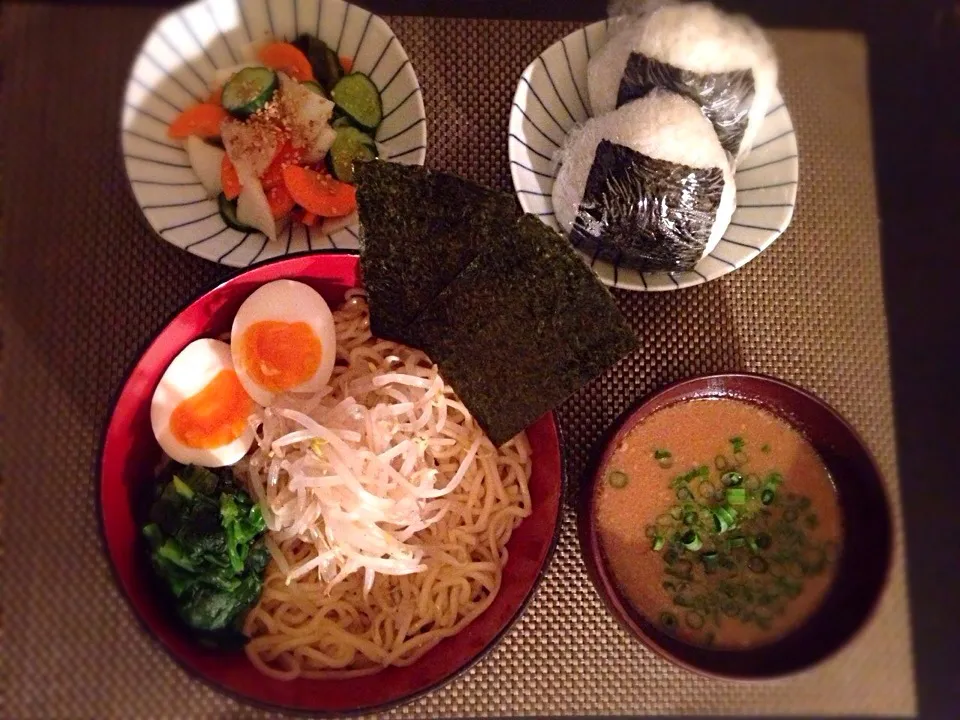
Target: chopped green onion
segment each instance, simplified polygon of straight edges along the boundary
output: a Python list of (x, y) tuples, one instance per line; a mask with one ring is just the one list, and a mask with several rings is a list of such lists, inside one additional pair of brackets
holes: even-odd
[(684, 515), (683, 520), (684, 524), (688, 526), (696, 524), (698, 517), (697, 512), (688, 512)]
[(693, 570), (693, 563), (689, 560), (681, 558), (675, 562), (675, 568), (681, 578), (685, 579), (689, 579)]
[(732, 487), (726, 489), (725, 494), (726, 502), (732, 505), (742, 505), (746, 503), (746, 490), (743, 488), (738, 488)]
[(738, 472), (732, 471), (724, 474), (721, 478), (722, 484), (727, 487), (739, 487), (743, 482), (743, 476)]
[(772, 542), (770, 535), (764, 532), (760, 532), (755, 537), (755, 542), (756, 546), (760, 549), (766, 550), (771, 546)]
[(734, 523), (734, 517), (726, 506), (722, 506), (714, 509), (713, 513), (714, 519), (714, 526), (717, 532), (720, 533), (726, 532)]
[(761, 502), (765, 505), (769, 505), (773, 502), (775, 495), (774, 490), (768, 487), (762, 491), (761, 496)]
[(811, 504), (811, 501), (809, 497), (804, 496), (799, 500), (798, 506), (799, 510), (804, 511), (810, 508)]
[(805, 575), (813, 575), (818, 574), (824, 570), (827, 564), (827, 554), (822, 548), (809, 548), (802, 551), (798, 562)]
[(746, 545), (746, 539), (742, 536), (736, 536), (728, 539), (727, 543), (729, 548), (733, 548), (742, 547)]
[[(754, 614), (753, 619), (760, 628), (764, 630), (769, 630), (771, 626), (771, 616), (767, 613), (762, 608), (754, 609)], [(760, 614), (762, 610), (763, 614)]]
[(686, 596), (679, 592), (673, 599), (674, 604), (678, 606), (687, 608), (692, 607), (692, 603)]
[(659, 534), (657, 528), (653, 525), (647, 525), (645, 529), (645, 533), (646, 537), (652, 539)]
[(769, 567), (767, 561), (759, 556), (752, 556), (748, 562), (747, 566), (752, 571), (759, 574), (767, 572)]
[(678, 560), (678, 556), (677, 552), (673, 548), (669, 548), (663, 555), (664, 562), (668, 565), (672, 565)]
[(665, 543), (665, 539), (662, 536), (658, 535), (653, 539), (652, 548), (654, 551), (659, 552), (663, 548)]
[(617, 470), (608, 473), (608, 481), (611, 486), (618, 489), (624, 488), (628, 484), (629, 478), (624, 472)]
[(662, 584), (663, 589), (669, 592), (672, 592), (676, 590), (675, 584), (671, 581), (663, 581)]
[(704, 480), (699, 483), (697, 490), (699, 495), (703, 498), (708, 499), (713, 497), (716, 491), (715, 485), (710, 480)]
[(766, 479), (766, 484), (776, 486), (783, 482), (783, 478), (781, 474), (775, 471), (770, 473), (769, 473)]
[(765, 443), (761, 445), (761, 452), (765, 453), (769, 453), (771, 449), (769, 444)]
[(745, 479), (745, 487), (749, 490), (753, 491), (758, 489), (760, 487), (761, 483), (759, 476), (755, 474), (748, 474)]
[(699, 612), (693, 611), (688, 611), (685, 615), (685, 621), (688, 627), (695, 630), (698, 630), (702, 628), (704, 624), (704, 617)]
[(738, 603), (732, 600), (728, 600), (721, 603), (720, 609), (723, 614), (729, 617), (736, 617), (740, 611), (740, 607)]
[(657, 526), (665, 527), (671, 525), (673, 521), (672, 517), (667, 513), (663, 513), (657, 517), (656, 522)]
[(677, 499), (682, 502), (685, 502), (693, 499), (693, 493), (686, 487), (682, 487), (676, 490), (676, 495)]
[(738, 466), (745, 465), (749, 460), (749, 456), (745, 452), (741, 451), (736, 451), (734, 454), (734, 459)]
[(678, 521), (682, 519), (683, 513), (681, 506), (673, 506), (670, 511), (670, 515), (672, 519)]
[(725, 456), (721, 454), (715, 457), (715, 466), (717, 470), (723, 472), (729, 468), (729, 463)]
[(796, 521), (799, 517), (799, 513), (796, 508), (791, 507), (784, 510), (783, 515), (783, 520), (788, 523), (792, 523)]
[(812, 513), (805, 517), (804, 521), (808, 528), (813, 529), (817, 528), (819, 524), (816, 514)]
[(696, 475), (694, 476), (709, 477), (710, 471), (707, 465), (701, 465), (695, 470)]
[(703, 563), (705, 572), (709, 574), (716, 571), (718, 564), (718, 553), (715, 551), (709, 551), (701, 553), (700, 558)]
[(703, 545), (698, 533), (692, 529), (684, 533), (681, 538), (681, 542), (685, 548), (691, 551), (698, 551)]
[(737, 453), (743, 450), (745, 443), (742, 437), (738, 436), (729, 439), (734, 453)]
[(751, 551), (755, 553), (759, 552), (759, 546), (755, 538), (751, 536), (747, 538), (747, 543)]
[(660, 621), (664, 628), (668, 631), (672, 631), (676, 628), (677, 624), (677, 620), (676, 616), (671, 613), (667, 612), (663, 612), (660, 616)]
[(663, 449), (656, 449), (653, 454), (654, 458), (660, 466), (662, 468), (667, 469), (673, 466), (673, 457), (670, 451)]

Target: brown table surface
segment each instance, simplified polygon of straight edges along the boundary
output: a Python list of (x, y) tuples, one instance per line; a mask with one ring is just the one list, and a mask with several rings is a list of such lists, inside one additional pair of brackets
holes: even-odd
[[(956, 574), (938, 572), (946, 566), (955, 567), (960, 537), (950, 509), (958, 506), (958, 484), (930, 480), (949, 478), (944, 438), (956, 435), (956, 379), (957, 335), (937, 330), (946, 319), (954, 328), (958, 314), (949, 281), (957, 265), (949, 251), (958, 213), (955, 170), (960, 153), (956, 139), (958, 103), (945, 95), (956, 70), (957, 34), (956, 18), (944, 10), (948, 3), (912, 3), (909, 8), (868, 14), (865, 3), (844, 3), (825, 11), (814, 3), (783, 3), (776, 9), (755, 2), (733, 4), (752, 11), (767, 24), (838, 24), (866, 31), (871, 47), (874, 142), (877, 160), (887, 303), (909, 554), (920, 708), (924, 717), (951, 717), (960, 705), (956, 667), (947, 651), (958, 645), (955, 609), (949, 603), (957, 588)], [(400, 11), (494, 16), (514, 10), (536, 19), (562, 15), (591, 20), (599, 15), (598, 3), (583, 3), (574, 8), (532, 1), (517, 7), (499, 2), (462, 2), (455, 6), (415, 1), (396, 3), (367, 3), (371, 9), (384, 13)], [(200, 281), (218, 273), (196, 263), (175, 275), (158, 268), (153, 281), (172, 283), (185, 298)], [(2, 107), (3, 145), (10, 143), (10, 128), (29, 120), (18, 107)], [(70, 265), (40, 257), (35, 262), (48, 281), (70, 273)], [(144, 339), (142, 332), (117, 326), (111, 341), (134, 347)], [(8, 275), (8, 244), (30, 242), (28, 235), (5, 236), (4, 293), (13, 285)], [(141, 289), (116, 289), (129, 303), (129, 311), (136, 314)], [(3, 396), (8, 398), (19, 368), (5, 366)], [(3, 218), (10, 217), (10, 185), (18, 179), (5, 176)], [(104, 408), (92, 407), (78, 393), (79, 411), (103, 413)], [(89, 330), (91, 326), (61, 329), (65, 339)], [(60, 368), (63, 381), (83, 383), (69, 368)], [(8, 79), (17, 66), (8, 59), (0, 69)], [(12, 418), (6, 413), (3, 438), (6, 442)], [(166, 258), (174, 250), (163, 247), (158, 253)], [(58, 87), (52, 80), (45, 92)], [(8, 572), (2, 584), (12, 582)]]

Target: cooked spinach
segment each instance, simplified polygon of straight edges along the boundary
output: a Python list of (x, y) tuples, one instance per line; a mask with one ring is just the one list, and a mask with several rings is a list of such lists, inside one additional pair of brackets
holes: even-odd
[(156, 573), (169, 589), (177, 614), (192, 629), (203, 632), (205, 639), (221, 644), (235, 639), (246, 613), (260, 598), (262, 575), (270, 557), (262, 537), (266, 527), (259, 508), (236, 482), (228, 469), (215, 472), (196, 466), (187, 466), (176, 470), (169, 482), (159, 484), (143, 533), (149, 543), (151, 562)]

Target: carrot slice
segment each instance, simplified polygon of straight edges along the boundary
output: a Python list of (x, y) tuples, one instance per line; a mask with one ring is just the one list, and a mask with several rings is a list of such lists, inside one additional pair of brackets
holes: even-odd
[(206, 102), (209, 104), (213, 104), (222, 106), (222, 96), (223, 88), (219, 87), (213, 90)]
[(296, 203), (308, 211), (322, 217), (337, 217), (349, 214), (356, 208), (356, 187), (310, 169), (294, 165), (289, 165), (283, 169), (285, 186)]
[(316, 214), (309, 211), (304, 211), (302, 216), (301, 221), (304, 225), (313, 226), (317, 222), (318, 218)]
[(228, 199), (233, 200), (241, 193), (242, 186), (235, 167), (230, 159), (228, 154), (224, 153), (221, 165), (221, 183), (224, 194)]
[(313, 74), (309, 59), (297, 48), (290, 43), (276, 42), (262, 46), (257, 55), (259, 60), (268, 67), (280, 71), (301, 82), (313, 79)]
[(302, 149), (295, 147), (289, 140), (280, 146), (271, 163), (261, 177), (261, 182), (265, 188), (268, 188), (284, 184), (284, 180), (282, 172), (284, 168), (291, 164), (295, 165), (300, 163), (302, 158)]
[(204, 138), (219, 137), (221, 122), (228, 117), (228, 113), (221, 106), (209, 103), (202, 103), (186, 109), (170, 124), (167, 133), (169, 137), (182, 139), (194, 135)]
[(265, 190), (266, 197), (268, 201), (272, 214), (275, 219), (281, 219), (290, 213), (295, 208), (295, 202), (286, 188), (282, 185), (278, 185)]
[(354, 59), (350, 57), (346, 56), (339, 56), (339, 61), (345, 73), (348, 74), (352, 72), (353, 67), (354, 63)]

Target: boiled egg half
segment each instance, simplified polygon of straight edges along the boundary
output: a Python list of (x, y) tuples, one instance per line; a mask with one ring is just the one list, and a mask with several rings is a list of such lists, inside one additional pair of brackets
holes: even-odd
[(336, 339), (332, 312), (320, 294), (307, 285), (293, 280), (278, 280), (263, 285), (244, 301), (234, 319), (231, 335), (231, 347), (233, 360), (241, 385), (258, 404), (271, 405), (276, 397), (284, 393), (318, 392), (329, 380), (336, 360)]
[(163, 374), (153, 396), (151, 406), (151, 421), (155, 436), (162, 449), (175, 461), (209, 467), (232, 465), (245, 455), (254, 440), (254, 429), (249, 419), (256, 409), (253, 401), (242, 385), (234, 366), (230, 346), (215, 339), (200, 339), (191, 343), (176, 357)]

